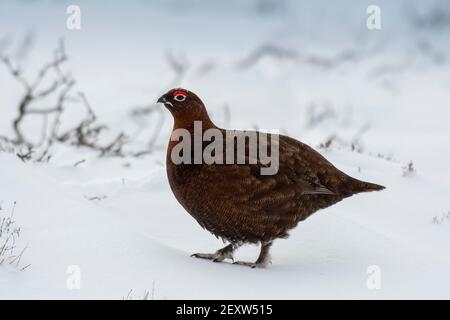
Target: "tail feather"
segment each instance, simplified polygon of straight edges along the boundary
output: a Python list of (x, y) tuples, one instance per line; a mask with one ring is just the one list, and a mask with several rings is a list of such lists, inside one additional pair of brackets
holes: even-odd
[(355, 190), (357, 193), (361, 192), (365, 192), (380, 191), (384, 189), (385, 189), (385, 187), (381, 185), (376, 184), (363, 181), (357, 180), (358, 183), (357, 184)]
[(350, 181), (348, 181), (341, 186), (340, 194), (346, 197), (359, 193), (365, 192), (380, 191), (384, 189), (385, 189), (385, 187), (381, 185), (376, 184), (363, 181), (353, 178), (350, 177)]

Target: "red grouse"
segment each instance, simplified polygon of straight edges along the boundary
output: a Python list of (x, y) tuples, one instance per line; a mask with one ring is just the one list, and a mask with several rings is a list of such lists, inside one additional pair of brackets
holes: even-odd
[[(244, 243), (261, 243), (261, 250), (256, 262), (243, 262), (239, 261), (235, 263), (252, 267), (264, 267), (270, 262), (269, 249), (276, 238), (287, 238), (289, 230), (318, 210), (328, 207), (356, 193), (383, 190), (383, 186), (358, 180), (349, 176), (338, 169), (312, 148), (292, 138), (281, 135), (255, 133), (266, 137), (264, 144), (258, 143), (257, 149), (275, 147), (277, 154), (277, 171), (264, 174), (263, 170), (268, 168), (269, 164), (260, 157), (259, 149), (252, 153), (250, 139), (240, 140), (245, 148), (239, 152), (239, 135), (246, 135), (244, 131), (220, 129), (210, 120), (205, 106), (198, 96), (187, 90), (178, 88), (169, 91), (158, 99), (170, 111), (174, 118), (173, 133), (168, 145), (166, 164), (170, 186), (177, 200), (197, 221), (203, 227), (229, 244), (214, 253), (195, 253), (193, 257), (208, 259), (217, 262), (233, 258), (233, 251)], [(199, 143), (195, 140), (211, 129), (226, 136), (229, 132), (234, 139), (219, 141), (211, 155), (223, 161), (198, 161), (195, 148), (199, 148), (200, 156), (208, 147), (208, 139), (204, 139)], [(174, 156), (181, 157), (186, 161), (174, 160)], [(200, 128), (200, 136), (194, 132)], [(237, 161), (244, 151), (244, 157)], [(227, 153), (232, 153), (229, 159)]]

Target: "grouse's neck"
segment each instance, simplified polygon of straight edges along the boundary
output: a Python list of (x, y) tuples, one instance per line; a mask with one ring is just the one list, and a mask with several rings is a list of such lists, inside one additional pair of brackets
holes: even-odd
[(203, 132), (208, 129), (214, 128), (218, 128), (217, 127), (210, 119), (208, 115), (209, 114), (202, 114), (201, 116), (193, 117), (175, 117), (174, 119), (174, 123), (173, 130), (182, 128), (187, 130), (193, 134), (194, 130), (195, 122), (200, 122), (201, 124), (202, 130)]
[[(179, 143), (179, 138), (175, 139), (172, 139), (174, 132), (178, 129), (183, 129), (188, 130), (192, 140), (195, 134), (195, 122), (200, 120), (201, 124), (201, 131), (202, 137), (206, 130), (216, 128), (218, 127), (210, 120), (209, 116), (207, 114), (200, 117), (191, 118), (181, 117), (174, 117), (174, 124), (172, 134), (169, 140), (167, 152), (167, 157), (166, 161), (168, 165), (168, 169), (172, 165), (171, 156), (172, 149)], [(198, 129), (198, 122), (197, 124), (197, 131)]]

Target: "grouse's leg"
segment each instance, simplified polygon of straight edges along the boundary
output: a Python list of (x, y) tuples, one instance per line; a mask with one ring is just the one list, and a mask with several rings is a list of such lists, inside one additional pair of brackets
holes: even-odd
[(230, 259), (234, 261), (233, 254), (236, 248), (237, 249), (239, 245), (235, 244), (229, 244), (223, 248), (218, 250), (214, 253), (208, 254), (210, 253), (196, 253), (191, 255), (191, 257), (206, 259), (212, 260), (214, 262), (220, 262), (224, 260), (225, 259)]
[(248, 266), (252, 268), (264, 268), (271, 262), (270, 260), (270, 256), (269, 252), (270, 248), (272, 245), (272, 241), (268, 241), (270, 242), (261, 242), (261, 250), (258, 258), (255, 263), (249, 262), (237, 261), (233, 263), (235, 264)]

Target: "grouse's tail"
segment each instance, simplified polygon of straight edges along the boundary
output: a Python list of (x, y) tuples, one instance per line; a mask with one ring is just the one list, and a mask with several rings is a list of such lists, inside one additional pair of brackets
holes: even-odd
[(362, 182), (363, 192), (380, 191), (385, 189), (387, 187), (385, 187), (381, 185), (376, 184), (367, 182)]
[(376, 184), (363, 181), (350, 177), (349, 176), (350, 180), (346, 182), (341, 190), (341, 194), (345, 197), (351, 196), (351, 195), (359, 193), (376, 191), (380, 191), (384, 189), (385, 189), (385, 187), (381, 185)]
[(380, 191), (386, 188), (384, 186), (373, 183), (371, 183), (355, 179), (354, 179), (356, 183), (355, 184), (355, 193), (365, 192)]

